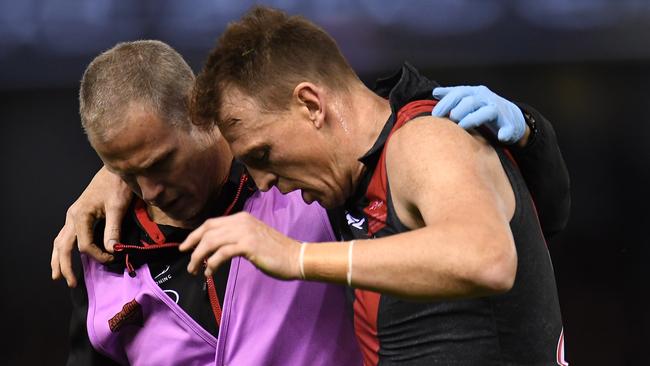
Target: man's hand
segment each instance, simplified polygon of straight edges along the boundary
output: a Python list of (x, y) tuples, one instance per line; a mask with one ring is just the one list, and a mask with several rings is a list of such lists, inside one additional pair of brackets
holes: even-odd
[(93, 227), (96, 221), (105, 217), (106, 221), (104, 236), (104, 247), (111, 253), (114, 242), (119, 241), (121, 223), (130, 202), (132, 193), (128, 187), (119, 177), (102, 167), (93, 178), (89, 185), (80, 196), (67, 211), (65, 223), (62, 229), (54, 240), (51, 262), (52, 276), (54, 280), (64, 277), (69, 287), (76, 287), (76, 279), (73, 272), (71, 259), (75, 241), (80, 252), (87, 254), (100, 262), (105, 263), (113, 259), (112, 255), (103, 250), (93, 242)]
[(210, 276), (224, 261), (236, 256), (243, 256), (268, 275), (282, 279), (296, 279), (300, 277), (299, 262), (300, 243), (285, 236), (257, 219), (248, 213), (241, 212), (234, 215), (210, 219), (190, 234), (180, 247), (181, 252), (195, 248), (188, 266), (188, 272), (196, 274), (203, 267), (204, 259), (207, 259), (206, 276)]
[(519, 140), (525, 140), (528, 136), (528, 129), (522, 111), (513, 103), (497, 95), (484, 86), (458, 86), (454, 87), (438, 87), (433, 90), (433, 96), (440, 100), (433, 110), (432, 115), (436, 117), (448, 117), (464, 129), (470, 129), (485, 124), (495, 133), (500, 141), (506, 144), (525, 143)]

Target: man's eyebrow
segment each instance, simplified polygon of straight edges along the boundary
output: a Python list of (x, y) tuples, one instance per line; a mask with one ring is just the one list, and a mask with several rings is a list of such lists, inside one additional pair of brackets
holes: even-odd
[(150, 169), (156, 165), (162, 162), (163, 162), (172, 156), (176, 151), (176, 149), (172, 149), (158, 156), (154, 159), (149, 160), (146, 165), (138, 168), (138, 170), (143, 171), (149, 170)]
[(226, 116), (226, 117), (220, 119), (217, 124), (220, 126), (225, 127), (231, 127), (241, 121), (241, 119), (230, 116)]

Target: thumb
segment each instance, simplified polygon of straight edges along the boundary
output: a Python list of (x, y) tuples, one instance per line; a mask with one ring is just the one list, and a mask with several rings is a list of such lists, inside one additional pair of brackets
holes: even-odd
[(123, 220), (125, 213), (125, 208), (119, 208), (117, 209), (107, 209), (105, 222), (104, 237), (104, 247), (108, 252), (113, 253), (113, 247), (115, 243), (119, 242), (121, 234), (121, 224)]

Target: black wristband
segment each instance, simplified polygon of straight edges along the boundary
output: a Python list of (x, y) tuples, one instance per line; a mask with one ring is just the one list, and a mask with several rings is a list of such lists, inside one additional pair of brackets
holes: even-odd
[(525, 122), (530, 129), (531, 131), (531, 135), (529, 138), (529, 140), (536, 136), (538, 132), (537, 124), (534, 116), (526, 111), (522, 110), (524, 116)]

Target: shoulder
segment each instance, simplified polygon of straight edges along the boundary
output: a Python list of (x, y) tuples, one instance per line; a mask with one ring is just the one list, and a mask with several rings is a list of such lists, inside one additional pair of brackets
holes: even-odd
[(418, 201), (423, 198), (430, 200), (436, 200), (465, 192), (490, 189), (495, 171), (500, 168), (498, 157), (495, 151), (485, 139), (473, 131), (467, 132), (450, 120), (426, 116), (414, 119), (395, 132), (386, 146), (386, 168), (392, 191), (409, 201)]
[(407, 123), (393, 134), (386, 148), (388, 168), (402, 170), (411, 167), (415, 169), (442, 169), (454, 166), (461, 167), (465, 166), (469, 167), (481, 165), (481, 160), (486, 156), (494, 153), (492, 147), (477, 134), (466, 131), (448, 119), (427, 116), (417, 118)]
[(504, 208), (504, 212), (509, 215), (514, 211), (513, 193), (496, 151), (485, 138), (473, 131), (465, 131), (450, 120), (431, 117), (421, 117), (411, 121), (395, 132), (387, 147), (386, 166), (388, 177), (395, 202), (406, 210), (427, 209), (430, 217), (440, 214), (433, 211), (449, 212), (461, 208), (466, 211), (476, 210), (479, 204), (489, 204)]

